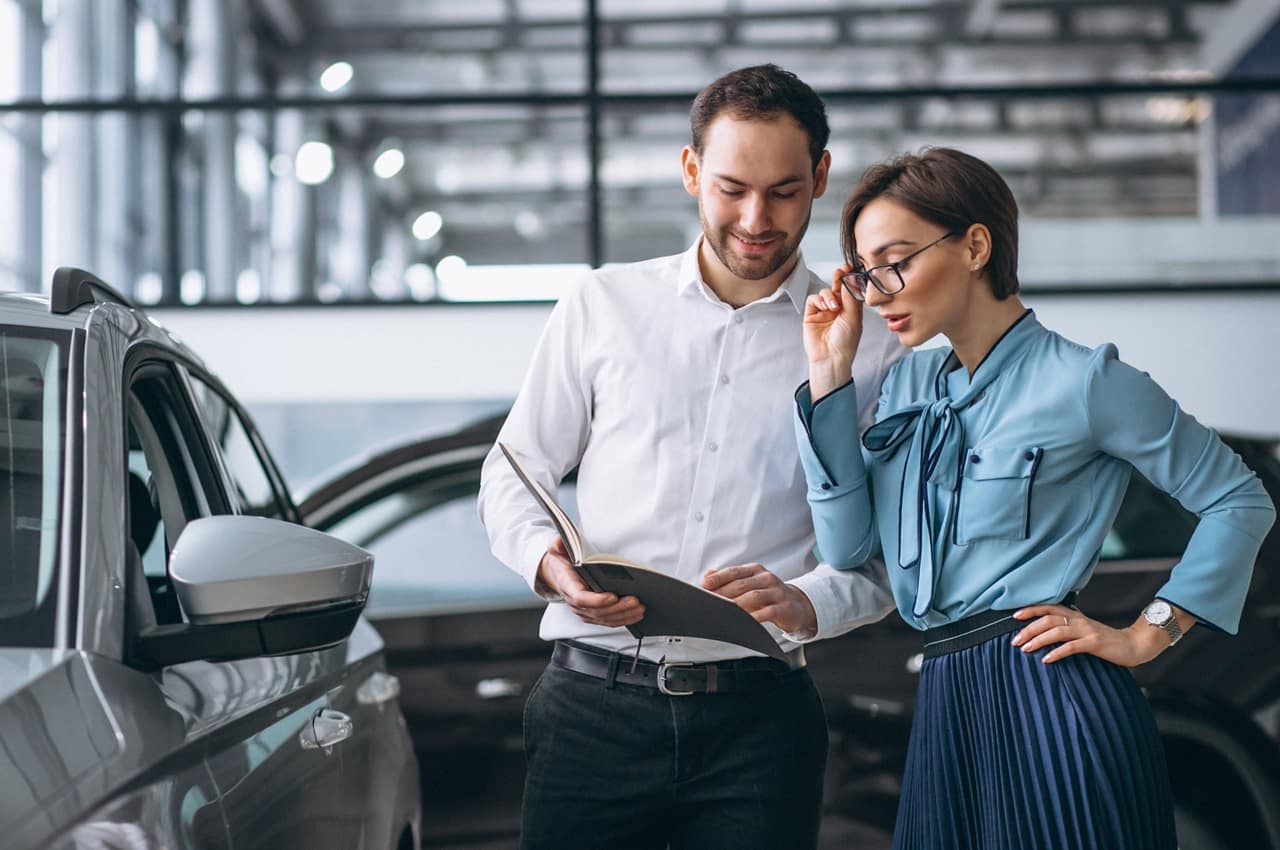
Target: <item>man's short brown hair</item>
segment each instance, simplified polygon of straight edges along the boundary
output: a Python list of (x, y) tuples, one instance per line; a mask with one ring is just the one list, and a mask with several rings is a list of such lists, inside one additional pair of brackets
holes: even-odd
[(828, 142), (830, 133), (824, 103), (814, 90), (792, 73), (771, 63), (738, 69), (719, 78), (702, 90), (695, 99), (691, 111), (692, 150), (701, 158), (705, 134), (713, 121), (725, 112), (737, 120), (771, 120), (781, 115), (790, 115), (809, 136), (809, 152), (814, 169), (818, 167)]

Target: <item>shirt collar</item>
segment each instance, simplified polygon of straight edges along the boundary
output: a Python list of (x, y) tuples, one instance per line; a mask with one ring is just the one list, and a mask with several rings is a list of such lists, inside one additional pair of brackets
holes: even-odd
[[(679, 271), (676, 283), (676, 293), (681, 296), (697, 291), (702, 292), (706, 297), (718, 301), (714, 293), (702, 278), (698, 260), (699, 252), (705, 236), (700, 234), (693, 244), (681, 257)], [(760, 300), (765, 302), (778, 300), (785, 296), (790, 300), (797, 313), (803, 315), (804, 307), (809, 290), (811, 274), (806, 265), (802, 253), (797, 249), (797, 261), (791, 273), (779, 286), (775, 292)]]
[[(966, 392), (965, 397), (974, 395), (1004, 370), (1005, 366), (1021, 356), (1028, 346), (1046, 332), (1036, 318), (1033, 310), (1027, 309), (1004, 333), (996, 342), (975, 369)], [(944, 360), (934, 378), (935, 398), (944, 398), (948, 397), (947, 376), (954, 369), (963, 367), (955, 353), (951, 351)]]

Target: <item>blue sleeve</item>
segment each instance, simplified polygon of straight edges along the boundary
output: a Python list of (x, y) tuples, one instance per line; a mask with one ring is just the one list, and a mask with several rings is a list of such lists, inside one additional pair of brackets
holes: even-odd
[(852, 381), (813, 404), (807, 381), (796, 393), (797, 406), (796, 431), (800, 457), (807, 481), (807, 495), (814, 523), (818, 549), (824, 561), (840, 570), (861, 566), (874, 552), (877, 544), (873, 511), (867, 483), (866, 468), (858, 437), (856, 389)]
[(1275, 508), (1256, 475), (1213, 432), (1183, 411), (1149, 376), (1118, 360), (1115, 346), (1105, 344), (1094, 353), (1085, 392), (1091, 432), (1100, 450), (1126, 461), (1200, 519), (1181, 559), (1157, 595), (1185, 610), (1210, 627), (1235, 635), (1258, 551), (1275, 518)]

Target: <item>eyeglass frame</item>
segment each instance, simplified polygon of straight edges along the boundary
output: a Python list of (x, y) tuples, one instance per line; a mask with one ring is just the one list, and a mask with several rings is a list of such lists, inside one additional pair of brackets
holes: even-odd
[[(856, 301), (865, 302), (868, 281), (883, 295), (892, 296), (906, 288), (906, 282), (899, 267), (930, 248), (951, 237), (961, 235), (959, 231), (949, 231), (933, 241), (895, 262), (882, 264), (860, 271), (854, 270), (841, 276), (841, 283)], [(889, 290), (873, 277), (873, 273), (884, 269), (891, 269), (898, 280), (899, 286), (895, 289)], [(849, 278), (853, 278), (852, 285)], [(857, 287), (861, 281), (861, 288)]]

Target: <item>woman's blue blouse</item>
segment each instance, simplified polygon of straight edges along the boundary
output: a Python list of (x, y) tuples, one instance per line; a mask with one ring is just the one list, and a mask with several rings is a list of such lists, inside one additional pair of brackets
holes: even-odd
[(812, 404), (807, 383), (798, 389), (797, 436), (821, 555), (836, 568), (856, 568), (881, 548), (898, 608), (907, 622), (922, 630), (978, 613), (1057, 601), (1088, 583), (1134, 468), (1201, 518), (1182, 557), (1157, 595), (1213, 627), (1235, 634), (1257, 552), (1275, 517), (1275, 508), (1255, 474), (1214, 433), (1179, 408), (1149, 376), (1119, 361), (1114, 344), (1090, 350), (1044, 328), (1029, 309), (1003, 336), (970, 377), (949, 347), (915, 352), (895, 365), (883, 383), (876, 423), (856, 442), (856, 387), (851, 383)]

